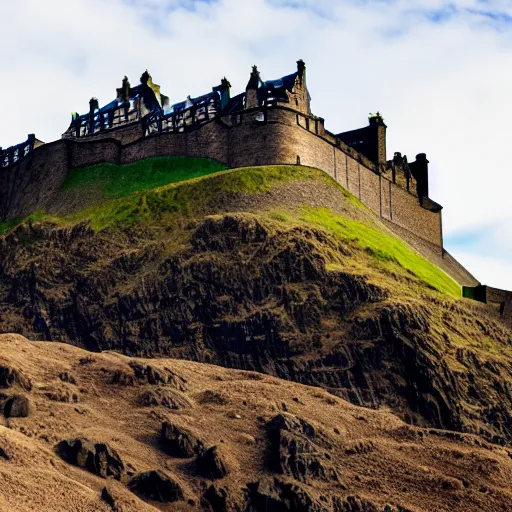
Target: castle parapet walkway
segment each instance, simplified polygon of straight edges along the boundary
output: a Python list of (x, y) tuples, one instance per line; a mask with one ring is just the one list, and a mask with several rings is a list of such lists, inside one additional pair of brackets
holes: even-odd
[(5, 168), (9, 167), (15, 164), (30, 154), (34, 149), (38, 145), (43, 144), (36, 139), (34, 134), (30, 134), (26, 141), (14, 146), (12, 146), (4, 150), (0, 147), (0, 167)]

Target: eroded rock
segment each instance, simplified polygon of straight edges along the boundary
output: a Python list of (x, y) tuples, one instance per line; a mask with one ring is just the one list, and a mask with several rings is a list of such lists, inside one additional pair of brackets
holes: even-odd
[(4, 406), (4, 415), (6, 418), (27, 417), (29, 416), (30, 408), (30, 403), (27, 397), (20, 395), (15, 395), (7, 399)]
[(301, 418), (285, 413), (281, 413), (272, 419), (268, 424), (270, 445), (270, 461), (274, 470), (282, 474), (290, 476), (300, 481), (307, 482), (312, 479), (339, 482), (339, 477), (336, 470), (330, 461), (332, 457), (322, 446), (331, 446), (325, 433)]
[(173, 456), (187, 458), (192, 457), (201, 453), (204, 451), (204, 443), (188, 430), (176, 424), (169, 421), (162, 424), (161, 431), (161, 442), (167, 452)]
[(249, 493), (249, 500), (247, 512), (332, 512), (332, 508), (321, 503), (310, 495), (302, 486), (295, 484), (287, 483), (277, 478), (266, 478), (248, 485)]
[(133, 370), (136, 379), (144, 381), (152, 385), (170, 385), (180, 391), (187, 391), (187, 386), (186, 380), (168, 368), (164, 368), (163, 370), (159, 369), (147, 364), (143, 364), (136, 361), (130, 361), (130, 366)]
[(184, 499), (184, 493), (179, 483), (166, 473), (158, 470), (148, 471), (149, 472), (140, 473), (133, 477), (128, 484), (130, 490), (139, 496), (146, 499), (163, 503), (175, 502)]
[(57, 453), (66, 461), (71, 464), (75, 465), (104, 478), (111, 477), (118, 480), (123, 480), (126, 473), (125, 466), (117, 451), (105, 443), (95, 443), (85, 438), (77, 438), (61, 441), (57, 446)]
[(176, 390), (168, 389), (157, 389), (153, 390), (151, 389), (145, 391), (140, 394), (137, 400), (138, 404), (142, 406), (159, 406), (174, 410), (179, 410), (193, 407), (192, 406), (192, 402), (185, 396)]
[(5, 389), (10, 388), (14, 386), (18, 386), (27, 391), (29, 391), (32, 389), (32, 385), (30, 379), (25, 376), (22, 371), (12, 367), (4, 365), (0, 366), (0, 388)]
[(217, 446), (214, 446), (199, 454), (196, 460), (196, 466), (198, 473), (207, 478), (214, 480), (224, 478), (229, 472), (227, 462)]

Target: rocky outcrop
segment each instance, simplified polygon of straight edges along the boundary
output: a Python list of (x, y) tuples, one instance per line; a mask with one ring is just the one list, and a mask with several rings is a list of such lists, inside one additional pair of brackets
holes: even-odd
[(196, 460), (196, 468), (198, 473), (204, 477), (212, 480), (223, 479), (229, 472), (228, 465), (223, 454), (217, 446), (213, 446), (206, 450), (199, 453)]
[(4, 365), (0, 365), (0, 389), (8, 389), (14, 387), (19, 387), (24, 390), (29, 391), (32, 389), (32, 385), (29, 379), (24, 375), (22, 371), (12, 367)]
[(171, 455), (177, 457), (189, 458), (198, 455), (204, 451), (204, 443), (188, 430), (172, 422), (168, 421), (163, 423), (161, 427), (161, 432), (160, 441), (165, 450)]
[(173, 478), (162, 471), (158, 470), (154, 470), (138, 474), (131, 479), (128, 484), (129, 489), (136, 494), (145, 499), (165, 503), (175, 502), (184, 499), (184, 494), (180, 485)]
[(168, 409), (175, 410), (187, 409), (192, 407), (192, 402), (183, 394), (171, 389), (150, 389), (142, 392), (139, 396), (137, 401), (139, 405), (147, 407), (156, 406), (160, 406)]
[(333, 459), (325, 448), (332, 446), (325, 434), (306, 421), (290, 414), (282, 413), (272, 419), (268, 426), (270, 442), (270, 451), (269, 458), (271, 465), (277, 472), (306, 483), (314, 479), (318, 480), (339, 482), (339, 477), (335, 469), (329, 461)]
[(7, 399), (4, 406), (4, 415), (6, 418), (29, 417), (30, 405), (29, 399), (26, 396), (20, 395), (15, 395)]
[(57, 453), (68, 463), (75, 465), (104, 478), (111, 477), (117, 480), (124, 480), (126, 473), (125, 466), (116, 450), (112, 448), (106, 443), (94, 443), (85, 438), (78, 438), (61, 441), (57, 447)]

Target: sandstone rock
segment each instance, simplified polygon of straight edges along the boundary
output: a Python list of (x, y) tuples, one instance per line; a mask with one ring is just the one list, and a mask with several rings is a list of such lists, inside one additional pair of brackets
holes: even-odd
[(131, 491), (143, 498), (164, 503), (173, 502), (184, 499), (184, 493), (179, 483), (162, 471), (155, 470), (138, 474), (130, 480), (128, 486)]
[(58, 454), (67, 462), (87, 470), (92, 473), (105, 478), (112, 477), (118, 480), (123, 480), (126, 472), (124, 464), (117, 451), (105, 443), (95, 443), (85, 438), (75, 438), (77, 439), (64, 440), (59, 443), (57, 447)]
[(29, 413), (30, 405), (28, 398), (22, 395), (16, 395), (9, 398), (6, 402), (4, 406), (4, 415), (6, 418), (23, 417), (28, 417)]
[(196, 460), (196, 466), (198, 473), (205, 477), (213, 480), (225, 477), (229, 472), (229, 470), (225, 459), (217, 446), (214, 446), (199, 454)]
[(139, 395), (138, 400), (139, 405), (146, 406), (161, 406), (173, 410), (179, 410), (192, 407), (192, 403), (189, 399), (179, 392), (171, 389), (158, 389), (154, 390), (146, 390)]
[(204, 443), (188, 430), (178, 425), (171, 422), (163, 422), (161, 429), (161, 441), (165, 449), (173, 456), (186, 458), (196, 456), (204, 451)]

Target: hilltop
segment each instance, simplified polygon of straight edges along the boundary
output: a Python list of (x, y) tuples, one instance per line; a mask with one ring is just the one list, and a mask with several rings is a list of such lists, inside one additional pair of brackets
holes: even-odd
[(512, 437), (510, 418), (511, 332), (480, 304), (462, 299), (459, 284), (393, 234), (371, 211), (321, 171), (301, 166), (277, 166), (222, 170), (205, 160), (203, 176), (154, 187), (161, 164), (145, 175), (148, 183), (135, 192), (129, 187), (111, 185), (137, 170), (107, 167), (80, 170), (64, 183), (50, 209), (9, 225), (0, 245), (4, 257), (0, 264), (0, 331), (20, 333), (32, 339), (66, 342), (94, 351), (115, 350), (133, 356), (169, 356), (259, 372), (320, 387), (355, 404), (375, 408), (387, 406), (411, 424), (476, 433), (497, 444), (509, 443)]
[(385, 410), (373, 411), (350, 404), (318, 388), (288, 382), (254, 372), (229, 370), (205, 364), (169, 359), (145, 360), (108, 352), (92, 354), (66, 344), (29, 341), (17, 335), (0, 335), (0, 382), (3, 404), (17, 397), (6, 418), (0, 419), (0, 509), (20, 512), (101, 511), (210, 510), (214, 511), (243, 510), (254, 512), (360, 512), (493, 511), (510, 509), (512, 468), (511, 451), (487, 443), (475, 436), (409, 426)]

